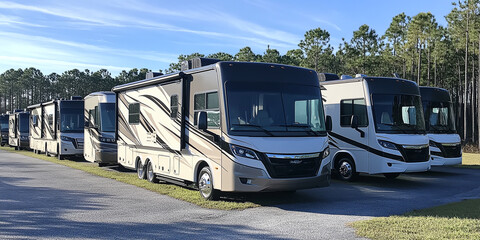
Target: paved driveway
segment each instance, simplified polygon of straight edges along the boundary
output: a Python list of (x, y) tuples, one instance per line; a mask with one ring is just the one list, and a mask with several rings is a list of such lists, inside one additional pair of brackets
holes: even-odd
[(133, 186), (96, 176), (63, 166), (13, 153), (0, 151), (0, 239), (24, 238), (47, 239), (71, 238), (80, 239), (161, 239), (166, 238), (189, 239), (339, 239), (350, 239), (355, 238), (353, 230), (345, 225), (349, 222), (369, 218), (373, 216), (386, 216), (468, 198), (480, 198), (480, 170), (453, 168), (438, 168), (426, 173), (402, 175), (397, 180), (389, 181), (380, 176), (362, 176), (357, 183), (346, 183), (334, 181), (329, 188), (315, 189), (298, 191), (294, 196), (301, 202), (268, 207), (262, 207), (240, 211), (225, 211), (205, 209)]

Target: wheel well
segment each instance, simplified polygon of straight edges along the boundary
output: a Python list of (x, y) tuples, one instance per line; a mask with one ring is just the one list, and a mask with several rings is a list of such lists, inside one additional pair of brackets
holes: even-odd
[(206, 166), (210, 166), (204, 161), (201, 161), (197, 166), (195, 179), (195, 183), (199, 182), (198, 181), (198, 179), (201, 169), (202, 169)]
[(348, 153), (344, 152), (342, 152), (338, 153), (335, 157), (334, 162), (334, 168), (337, 169), (339, 160), (345, 157), (346, 158), (350, 158), (348, 159), (352, 160), (352, 164), (354, 165), (355, 168), (355, 162), (352, 156)]

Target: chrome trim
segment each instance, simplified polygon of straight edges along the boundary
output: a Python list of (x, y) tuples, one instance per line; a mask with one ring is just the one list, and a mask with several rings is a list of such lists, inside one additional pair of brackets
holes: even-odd
[(401, 146), (405, 149), (419, 149), (428, 148), (429, 146), (429, 144), (426, 144), (422, 145), (403, 145)]
[(452, 147), (460, 145), (462, 143), (439, 143), (443, 146)]
[(266, 154), (268, 158), (286, 159), (302, 159), (311, 158), (315, 158), (320, 156), (320, 153), (313, 153), (309, 154), (297, 154), (293, 155), (277, 154)]

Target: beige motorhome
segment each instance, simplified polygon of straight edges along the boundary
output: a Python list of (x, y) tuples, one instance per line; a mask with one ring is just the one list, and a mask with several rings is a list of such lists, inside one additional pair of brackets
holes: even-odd
[(73, 97), (71, 100), (54, 100), (47, 102), (34, 105), (28, 107), (31, 113), (30, 122), (30, 133), (31, 137), (30, 144), (30, 148), (36, 153), (43, 153), (56, 156), (61, 159), (67, 156), (69, 157), (76, 156), (83, 157), (83, 151), (84, 111), (83, 98)]
[(29, 148), (29, 112), (22, 110), (15, 110), (15, 112), (9, 115), (9, 125), (8, 144), (16, 149), (16, 150), (27, 149)]
[(100, 167), (111, 164), (117, 164), (117, 146), (115, 140), (115, 132), (116, 120), (115, 116), (116, 102), (116, 98), (114, 92), (97, 92), (87, 95), (84, 99), (85, 116), (84, 141), (84, 157), (86, 161), (98, 163)]
[(117, 94), (117, 132), (118, 162), (124, 167), (137, 170), (138, 178), (146, 178), (153, 183), (159, 179), (183, 185), (198, 187), (201, 196), (207, 199), (217, 199), (221, 191), (229, 192), (290, 191), (299, 189), (328, 186), (330, 182), (330, 171), (331, 167), (322, 99), (317, 75), (315, 71), (297, 67), (265, 63), (221, 62), (211, 59), (195, 59), (183, 63), (181, 72), (156, 77), (115, 87), (111, 90)]

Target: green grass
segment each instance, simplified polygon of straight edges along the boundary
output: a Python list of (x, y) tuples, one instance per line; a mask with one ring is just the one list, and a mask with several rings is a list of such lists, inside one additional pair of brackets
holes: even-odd
[(113, 179), (118, 181), (136, 186), (181, 200), (206, 208), (224, 210), (241, 210), (255, 207), (291, 203), (295, 203), (309, 201), (299, 196), (291, 195), (283, 193), (264, 193), (227, 195), (219, 201), (207, 201), (202, 198), (197, 190), (186, 188), (171, 184), (162, 183), (158, 184), (154, 184), (144, 180), (138, 179), (137, 175), (130, 172), (121, 172), (98, 167), (98, 165), (84, 161), (64, 160), (58, 160), (57, 158), (34, 154), (33, 152), (27, 151), (16, 151), (12, 148), (6, 147), (0, 147), (0, 150), (4, 150), (47, 161), (84, 171), (91, 174), (107, 178)]
[(474, 199), (421, 210), (417, 210), (398, 216), (382, 217), (350, 223), (355, 229), (357, 235), (373, 239), (433, 239), (437, 240), (442, 239), (480, 239), (480, 199)]
[(480, 154), (474, 153), (463, 153), (462, 158), (462, 165), (457, 165), (457, 167), (472, 168), (480, 169)]

